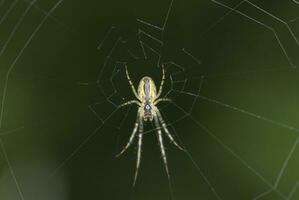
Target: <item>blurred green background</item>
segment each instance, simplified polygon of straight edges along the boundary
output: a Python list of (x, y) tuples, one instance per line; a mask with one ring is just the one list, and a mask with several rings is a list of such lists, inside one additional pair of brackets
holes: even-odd
[[(131, 0), (127, 1), (65, 0), (60, 2), (53, 0), (38, 0), (32, 3), (28, 0), (2, 0), (0, 4), (0, 89), (2, 116), (0, 130), (0, 199), (7, 200), (48, 200), (114, 199), (163, 200), (167, 199), (184, 200), (212, 199), (235, 200), (260, 199), (264, 200), (299, 199), (299, 157), (298, 136), (299, 74), (296, 68), (299, 64), (299, 4), (295, 1), (230, 1), (191, 0), (185, 1)], [(131, 135), (136, 115), (136, 106), (116, 110), (115, 106), (134, 97), (125, 78), (124, 63), (127, 64), (135, 86), (144, 75), (152, 76), (158, 86), (161, 76), (161, 64), (165, 63), (167, 74), (163, 95), (170, 91), (169, 95), (183, 111), (172, 105), (161, 104), (161, 111), (175, 137), (188, 150), (187, 154), (178, 150), (164, 137), (171, 177), (171, 181), (167, 179), (153, 127), (151, 123), (144, 125), (148, 133), (144, 137), (141, 166), (136, 186), (132, 188), (136, 159), (136, 142), (121, 158), (114, 158)], [(237, 8), (233, 12), (228, 7)]]

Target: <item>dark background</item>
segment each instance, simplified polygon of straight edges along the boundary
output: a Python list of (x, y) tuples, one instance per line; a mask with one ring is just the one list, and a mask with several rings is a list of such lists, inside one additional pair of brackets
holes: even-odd
[[(127, 199), (156, 200), (173, 199), (180, 200), (217, 199), (242, 200), (258, 198), (264, 200), (299, 199), (298, 147), (299, 85), (298, 69), (299, 63), (299, 4), (295, 1), (242, 1), (221, 1), (223, 5), (209, 0), (167, 1), (133, 1), (64, 0), (53, 12), (48, 13), (58, 1), (52, 0), (39, 0), (30, 6), (30, 0), (6, 0), (0, 2), (0, 85), (2, 117), (0, 128), (0, 200), (32, 200)], [(170, 130), (179, 142), (187, 149), (188, 153), (177, 150), (164, 136), (171, 177), (168, 182), (161, 157), (157, 140), (151, 123), (146, 123), (141, 163), (136, 188), (132, 188), (136, 159), (136, 142), (121, 158), (114, 158), (127, 141), (133, 129), (137, 110), (135, 106), (119, 109), (114, 107), (134, 97), (125, 78), (124, 63), (127, 63), (135, 87), (144, 75), (150, 75), (158, 86), (161, 78), (161, 64), (165, 65), (167, 72), (164, 95), (170, 90), (168, 97), (173, 99), (177, 106), (166, 104), (159, 105)], [(224, 6), (236, 7), (235, 12)], [(150, 24), (141, 23), (138, 19)], [(185, 88), (181, 83), (185, 80)]]

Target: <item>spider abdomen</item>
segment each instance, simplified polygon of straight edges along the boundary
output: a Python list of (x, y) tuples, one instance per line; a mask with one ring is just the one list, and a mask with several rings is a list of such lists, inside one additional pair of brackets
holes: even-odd
[(138, 88), (138, 97), (145, 102), (146, 101), (153, 102), (153, 100), (155, 100), (157, 95), (156, 90), (156, 86), (154, 82), (151, 77), (145, 76), (140, 81)]
[(153, 114), (153, 107), (154, 107), (153, 103), (156, 99), (157, 95), (156, 90), (156, 86), (151, 77), (145, 76), (140, 81), (138, 88), (138, 97), (140, 100), (142, 104), (142, 106), (141, 106), (143, 110), (142, 112), (144, 121), (152, 121), (154, 117)]

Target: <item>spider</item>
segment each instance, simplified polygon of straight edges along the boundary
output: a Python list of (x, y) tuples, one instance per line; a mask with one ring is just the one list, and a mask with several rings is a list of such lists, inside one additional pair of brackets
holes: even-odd
[[(164, 120), (157, 106), (158, 102), (166, 101), (171, 102), (171, 99), (167, 98), (158, 98), (161, 96), (165, 79), (165, 72), (163, 64), (162, 66), (162, 78), (159, 89), (157, 94), (156, 86), (152, 78), (148, 76), (142, 78), (139, 83), (137, 92), (132, 82), (128, 71), (127, 66), (125, 66), (126, 74), (129, 84), (133, 93), (137, 100), (131, 100), (124, 103), (119, 106), (121, 107), (126, 106), (132, 104), (137, 104), (138, 108), (136, 122), (132, 133), (127, 143), (116, 157), (117, 157), (124, 153), (130, 146), (132, 144), (135, 137), (138, 137), (138, 141), (137, 160), (134, 179), (133, 184), (133, 188), (136, 182), (140, 165), (141, 155), (142, 142), (143, 132), (143, 122), (150, 122), (154, 121), (156, 127), (158, 140), (165, 168), (168, 178), (170, 177), (169, 172), (165, 150), (163, 142), (162, 131), (163, 130), (172, 143), (181, 150), (185, 151), (181, 146), (177, 144), (173, 137), (170, 133)], [(138, 136), (136, 136), (137, 130), (138, 132)]]

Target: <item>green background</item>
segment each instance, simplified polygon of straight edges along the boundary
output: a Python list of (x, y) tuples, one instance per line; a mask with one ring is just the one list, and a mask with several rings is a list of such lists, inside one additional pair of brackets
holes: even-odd
[[(47, 12), (58, 2), (53, 0), (38, 0), (30, 7), (29, 0), (5, 0), (0, 5), (0, 89), (3, 112), (0, 129), (1, 148), (0, 157), (0, 200), (33, 200), (121, 199), (158, 200), (173, 199), (180, 200), (217, 199), (240, 200), (253, 199), (263, 193), (261, 200), (299, 199), (298, 178), (299, 153), (298, 140), (299, 93), (298, 88), (299, 80), (298, 69), (294, 67), (299, 65), (299, 18), (299, 4), (294, 1), (244, 1), (234, 12), (210, 0), (166, 1), (132, 1), (64, 0), (47, 18)], [(125, 78), (124, 63), (126, 61), (135, 87), (143, 76), (150, 75), (158, 85), (161, 78), (161, 64), (166, 62), (167, 75), (163, 94), (172, 91), (169, 95), (184, 112), (171, 104), (161, 104), (161, 111), (176, 139), (188, 150), (187, 154), (178, 150), (164, 137), (171, 177), (168, 182), (161, 157), (157, 140), (151, 123), (146, 123), (145, 128), (149, 133), (144, 136), (141, 166), (136, 186), (132, 188), (136, 157), (136, 142), (121, 158), (114, 158), (127, 141), (134, 125), (137, 110), (135, 106), (116, 110), (115, 106), (134, 97)], [(170, 75), (174, 81), (186, 80), (185, 88), (179, 83), (171, 88)], [(221, 3), (234, 8), (240, 1), (229, 0)], [(141, 23), (137, 18), (159, 27), (165, 26), (163, 30)], [(140, 40), (144, 43), (146, 58), (144, 60)], [(129, 55), (128, 50), (135, 55), (138, 60)], [(159, 38), (163, 45), (151, 38)], [(5, 94), (5, 80), (7, 89)]]

